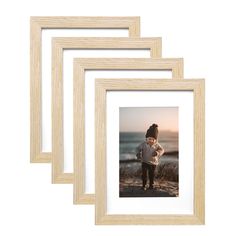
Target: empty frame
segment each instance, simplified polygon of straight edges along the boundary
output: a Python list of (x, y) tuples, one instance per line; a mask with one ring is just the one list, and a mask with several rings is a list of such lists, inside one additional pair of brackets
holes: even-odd
[(30, 26), (30, 161), (33, 163), (46, 163), (51, 162), (51, 152), (42, 152), (42, 132), (41, 127), (42, 119), (41, 121), (42, 111), (42, 85), (41, 81), (42, 71), (41, 64), (42, 66), (42, 57), (41, 53), (42, 49), (42, 30), (49, 29), (127, 29), (129, 32), (129, 37), (140, 37), (139, 26), (140, 26), (139, 17), (31, 17)]
[[(74, 173), (75, 177), (74, 184), (74, 204), (94, 204), (95, 200), (95, 194), (87, 194), (85, 191), (85, 96), (84, 92), (85, 84), (85, 70), (90, 70), (155, 70), (159, 71), (166, 70), (172, 71), (172, 79), (178, 79), (183, 78), (183, 60), (180, 58), (164, 59), (149, 59), (137, 58), (133, 59), (113, 58), (82, 58), (78, 59), (74, 59), (74, 131)], [(61, 153), (62, 142), (63, 138), (62, 116), (61, 89), (59, 81), (55, 80), (53, 84), (54, 91), (53, 96), (59, 98), (54, 102), (53, 119), (54, 126), (53, 127), (55, 148)]]
[[(140, 50), (148, 49), (150, 52), (150, 58), (161, 58), (161, 38), (135, 38), (137, 39), (129, 38), (53, 38), (52, 43), (52, 80), (56, 82), (53, 84), (61, 84), (61, 90), (60, 94), (65, 94), (62, 85), (68, 80), (73, 81), (73, 77), (69, 78), (64, 78), (63, 75), (63, 63), (66, 61), (63, 61), (63, 51), (67, 49), (84, 49), (88, 50), (95, 49), (98, 51), (110, 49), (114, 50), (114, 55), (117, 51), (129, 50), (131, 55), (132, 50)], [(52, 159), (52, 183), (73, 183), (73, 173), (64, 172), (64, 148), (63, 135), (64, 133), (62, 129), (62, 133), (59, 137), (63, 137), (60, 143), (60, 149), (58, 145), (55, 145), (55, 140), (58, 139), (58, 133), (53, 131), (52, 142), (53, 150), (51, 155)], [(60, 100), (60, 104), (63, 104), (63, 96), (54, 95), (54, 92), (53, 92), (52, 101), (52, 105), (55, 109), (53, 111), (53, 117), (55, 112), (57, 113), (55, 117), (62, 117), (64, 113), (58, 114), (59, 111), (63, 112), (64, 111), (63, 107), (59, 110), (53, 105), (57, 103), (58, 98)], [(53, 130), (58, 129), (54, 125)], [(63, 127), (63, 122), (59, 125)], [(73, 90), (69, 91), (72, 95)], [(54, 86), (53, 91), (54, 91), (55, 87)]]

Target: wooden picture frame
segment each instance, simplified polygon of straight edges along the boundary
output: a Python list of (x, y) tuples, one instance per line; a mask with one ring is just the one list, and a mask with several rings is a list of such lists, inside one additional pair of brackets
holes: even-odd
[[(68, 49), (98, 49), (102, 50), (107, 49), (113, 49), (117, 50), (128, 49), (146, 49), (150, 50), (150, 58), (161, 58), (161, 38), (105, 38), (100, 38), (66, 37), (61, 38), (53, 38), (52, 43), (52, 79), (54, 85), (61, 85), (53, 88), (52, 104), (53, 108), (52, 109), (53, 117), (62, 117), (63, 107), (59, 110), (54, 104), (57, 104), (58, 98), (63, 105), (63, 95), (63, 50)], [(73, 173), (64, 173), (64, 169), (63, 138), (63, 130), (59, 135), (58, 123), (53, 122), (55, 125), (52, 130), (52, 143), (53, 148), (51, 156), (52, 160), (52, 183), (73, 183)], [(63, 120), (60, 120), (60, 127), (64, 126), (63, 125)]]
[(56, 16), (54, 17), (31, 17), (30, 20), (30, 163), (47, 163), (51, 162), (51, 153), (46, 152), (42, 152), (41, 148), (42, 144), (41, 123), (42, 123), (41, 114), (42, 116), (41, 85), (41, 78), (42, 74), (41, 63), (41, 45), (42, 41), (41, 37), (43, 29), (108, 29), (129, 29), (129, 37), (140, 37), (140, 17), (66, 17)]
[[(74, 204), (95, 204), (95, 194), (86, 194), (85, 191), (85, 116), (84, 118), (85, 109), (85, 70), (160, 70), (172, 70), (172, 78), (178, 80), (183, 77), (183, 58), (149, 59), (137, 58), (133, 59), (115, 58), (81, 58), (79, 59), (75, 58), (74, 61), (74, 179)], [(53, 115), (54, 124), (53, 127), (55, 140), (54, 138), (55, 147), (60, 148), (62, 137), (62, 109), (61, 99), (58, 99), (54, 104), (55, 109)], [(60, 84), (56, 79), (52, 87), (58, 89), (54, 91), (53, 96), (59, 98), (62, 96), (60, 92)]]
[[(96, 79), (96, 152), (96, 207), (96, 224), (101, 224), (116, 225), (120, 224), (131, 225), (146, 225), (169, 224), (173, 225), (182, 224), (204, 224), (205, 218), (205, 211), (204, 168), (205, 142), (204, 111), (204, 80), (194, 79), (179, 80), (141, 79)], [(109, 91), (145, 91), (193, 91), (194, 121), (194, 167), (193, 214), (158, 214), (158, 212), (155, 214), (107, 214), (107, 180), (106, 159), (110, 157), (106, 157), (106, 132), (106, 93)]]

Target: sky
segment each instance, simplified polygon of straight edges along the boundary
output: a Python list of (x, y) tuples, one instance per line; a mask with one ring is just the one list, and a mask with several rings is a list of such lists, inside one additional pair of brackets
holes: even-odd
[(158, 129), (161, 130), (178, 131), (178, 107), (120, 107), (119, 111), (120, 115), (119, 117), (120, 119), (120, 132), (146, 132), (150, 125), (154, 123), (158, 124)]

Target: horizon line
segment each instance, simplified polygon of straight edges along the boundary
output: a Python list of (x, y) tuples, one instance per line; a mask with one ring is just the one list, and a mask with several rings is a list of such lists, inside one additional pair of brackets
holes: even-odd
[[(120, 133), (124, 132), (122, 133), (127, 132), (140, 133), (144, 133), (147, 131), (119, 131)], [(160, 130), (159, 128), (159, 132), (180, 132), (177, 130)]]

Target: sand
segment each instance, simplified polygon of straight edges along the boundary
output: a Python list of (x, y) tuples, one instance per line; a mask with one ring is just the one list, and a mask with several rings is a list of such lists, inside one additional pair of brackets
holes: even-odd
[(179, 193), (178, 184), (178, 182), (163, 180), (156, 180), (154, 184), (154, 189), (147, 189), (146, 191), (142, 189), (142, 184), (141, 179), (135, 178), (126, 178), (120, 180), (120, 197), (178, 197)]

